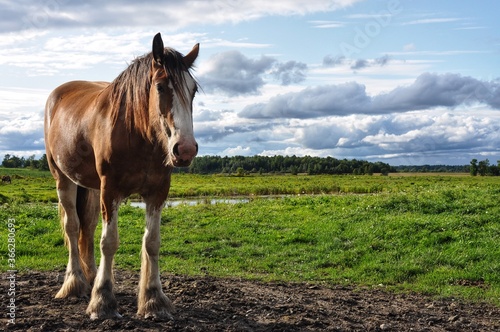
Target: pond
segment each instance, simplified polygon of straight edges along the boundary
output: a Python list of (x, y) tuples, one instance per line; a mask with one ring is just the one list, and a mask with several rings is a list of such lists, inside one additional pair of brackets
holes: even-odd
[[(205, 204), (212, 205), (221, 203), (226, 204), (248, 203), (251, 199), (247, 197), (237, 198), (201, 198), (192, 198), (172, 199), (168, 199), (166, 203), (166, 207), (173, 207), (181, 205), (195, 206), (196, 205)], [(136, 207), (145, 208), (145, 203), (141, 201), (134, 201), (130, 203), (131, 206)]]

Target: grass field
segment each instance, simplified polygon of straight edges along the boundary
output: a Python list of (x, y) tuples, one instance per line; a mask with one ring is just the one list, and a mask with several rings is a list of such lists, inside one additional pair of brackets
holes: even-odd
[[(313, 283), (344, 284), (384, 287), (400, 291), (415, 291), (432, 295), (457, 297), (500, 304), (500, 177), (442, 176), (261, 176), (241, 177), (178, 175), (174, 176), (172, 197), (246, 195), (252, 197), (248, 203), (187, 206), (183, 205), (164, 209), (162, 217), (161, 270), (176, 274), (227, 276), (265, 280), (304, 281)], [(8, 218), (16, 220), (16, 268), (21, 271), (30, 269), (45, 270), (64, 269), (67, 259), (57, 215), (54, 184), (48, 173), (22, 172), (15, 176), (13, 183), (0, 185), (0, 194), (4, 201), (0, 213), (5, 229)], [(139, 253), (144, 225), (144, 210), (125, 204), (120, 211), (120, 246), (116, 258), (117, 268), (139, 270)], [(7, 229), (0, 231), (1, 271), (7, 271)], [(289, 195), (269, 199), (259, 195)]]

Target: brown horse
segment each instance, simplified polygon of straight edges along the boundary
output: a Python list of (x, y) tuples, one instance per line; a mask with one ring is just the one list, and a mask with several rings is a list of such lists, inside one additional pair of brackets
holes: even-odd
[[(52, 92), (46, 104), (45, 117), (45, 140), (47, 157), (52, 174), (56, 180), (61, 219), (69, 252), (69, 259), (64, 282), (55, 298), (64, 298), (70, 296), (88, 296), (92, 282), (93, 286), (87, 312), (92, 319), (112, 317), (120, 317), (113, 291), (114, 279), (112, 269), (113, 259), (118, 247), (117, 213), (121, 201), (133, 193), (141, 194), (146, 204), (146, 224), (142, 248), (140, 283), (138, 293), (138, 315), (144, 317), (171, 318), (172, 304), (162, 290), (158, 268), (160, 240), (160, 215), (169, 191), (172, 168), (189, 166), (199, 149), (193, 135), (192, 102), (198, 85), (189, 71), (198, 55), (199, 43), (185, 56), (170, 48), (164, 48), (160, 33), (153, 38), (152, 52), (136, 59), (112, 83), (100, 82), (74, 81), (61, 85)], [(100, 211), (102, 215), (103, 224), (100, 244), (101, 258), (98, 271), (94, 259), (94, 234)]]

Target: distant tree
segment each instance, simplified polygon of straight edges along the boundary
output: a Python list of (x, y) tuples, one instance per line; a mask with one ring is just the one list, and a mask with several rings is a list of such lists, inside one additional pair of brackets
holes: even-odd
[(245, 168), (239, 167), (238, 167), (236, 171), (236, 175), (240, 177), (243, 177), (245, 172), (244, 169)]
[(481, 176), (484, 176), (488, 174), (489, 165), (489, 161), (487, 158), (486, 160), (480, 161), (479, 162), (478, 167), (478, 171)]
[(497, 161), (497, 165), (490, 165), (488, 168), (488, 175), (495, 176), (500, 176), (500, 161)]
[(7, 168), (12, 168), (10, 167), (9, 167), (10, 155), (11, 154), (6, 154), (4, 157), (3, 161), (2, 162), (2, 166)]
[(6, 154), (2, 163), (2, 166), (8, 168), (15, 168), (24, 167), (25, 160), (24, 157), (20, 158), (14, 155)]
[(39, 161), (35, 159), (35, 155), (32, 155), (26, 159), (24, 166), (24, 167), (28, 168), (37, 169), (40, 167), (38, 167)]
[(478, 170), (477, 159), (472, 159), (470, 163), (470, 175), (473, 176), (477, 176), (478, 172)]
[(46, 154), (43, 154), (41, 158), (39, 159), (38, 164), (38, 169), (46, 171), (47, 170), (49, 170), (48, 162)]

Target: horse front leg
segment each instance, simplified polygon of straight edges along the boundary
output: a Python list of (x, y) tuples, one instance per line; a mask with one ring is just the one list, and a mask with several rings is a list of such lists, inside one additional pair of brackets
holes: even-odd
[(103, 220), (102, 233), (100, 242), (101, 258), (91, 295), (91, 299), (86, 311), (90, 315), (90, 319), (114, 318), (121, 318), (121, 316), (117, 311), (117, 302), (113, 291), (114, 283), (113, 271), (112, 270), (114, 256), (118, 248), (119, 243), (118, 228), (118, 209), (120, 202), (118, 199), (106, 196), (108, 192), (101, 190), (101, 207)]
[(161, 284), (158, 264), (160, 244), (160, 223), (162, 206), (155, 206), (146, 202), (146, 227), (143, 240), (141, 255), (141, 272), (138, 299), (138, 310), (137, 314), (146, 318), (167, 319), (173, 319), (171, 314), (174, 310), (173, 304), (163, 292)]

